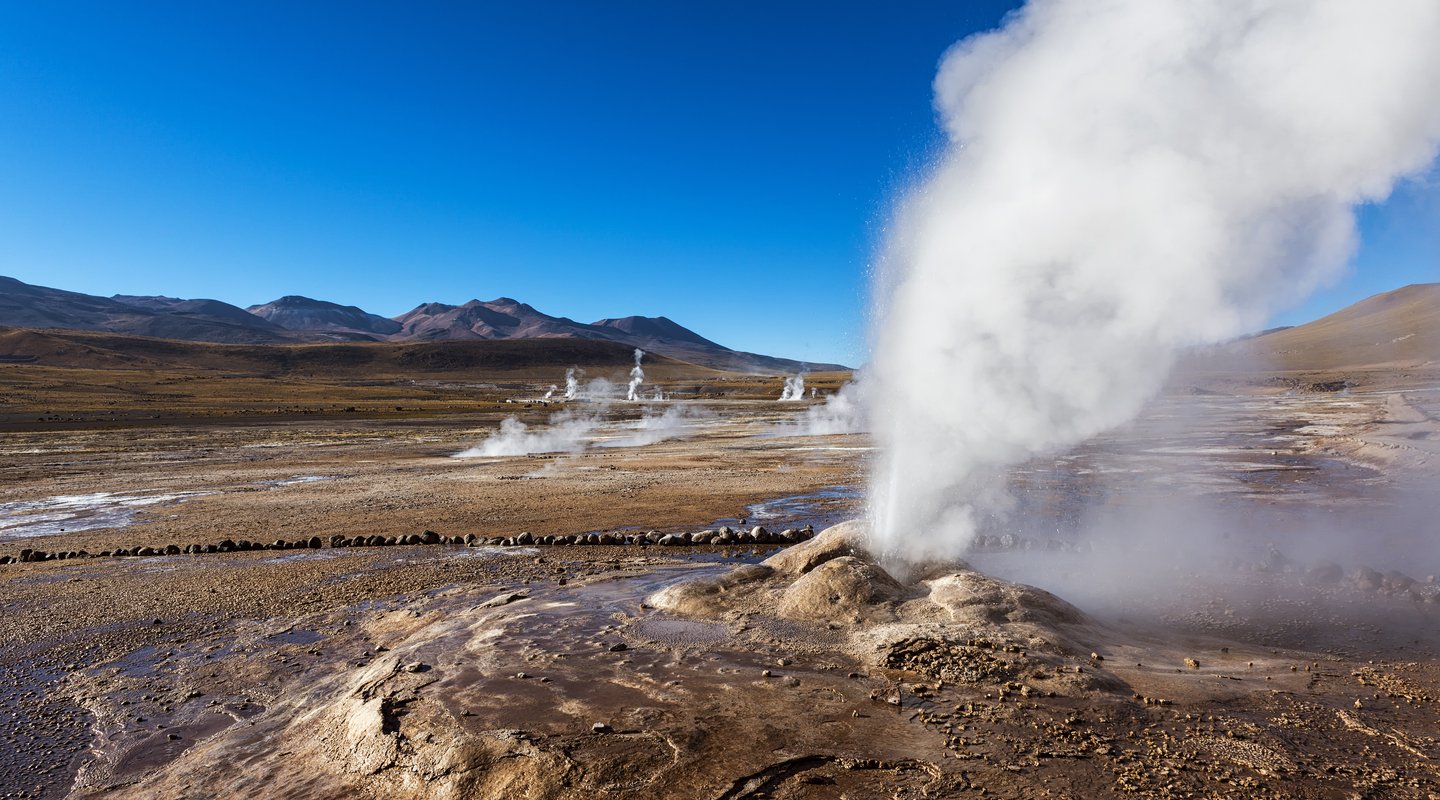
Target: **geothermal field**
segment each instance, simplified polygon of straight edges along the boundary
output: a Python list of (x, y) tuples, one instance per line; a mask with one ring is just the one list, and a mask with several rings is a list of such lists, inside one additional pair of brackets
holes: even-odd
[[(875, 460), (871, 435), (845, 432), (849, 373), (763, 378), (654, 363), (632, 402), (624, 354), (565, 388), (561, 366), (390, 381), (262, 377), (196, 368), (163, 372), (4, 364), (4, 480), (0, 495), (0, 707), (2, 795), (31, 797), (822, 798), (847, 797), (1431, 797), (1440, 791), (1440, 548), (1434, 547), (1440, 371), (1401, 331), (1433, 335), (1440, 307), (1436, 286), (1406, 288), (1339, 317), (1191, 357), (1134, 422), (1008, 471), (1009, 512), (982, 523), (965, 551), (945, 560), (899, 561), (876, 552), (865, 528), (864, 481)], [(280, 401), (267, 410), (245, 406), (249, 380)], [(1358, 348), (1385, 362), (1323, 366)], [(95, 393), (124, 398), (97, 411)]]
[(1021, 0), (950, 4), (141, 4), (8, 4), (0, 24), (0, 232), (8, 277), (0, 276), (0, 798), (535, 800), (919, 800), (927, 797), (1440, 799), (1440, 3), (1435, 0)]

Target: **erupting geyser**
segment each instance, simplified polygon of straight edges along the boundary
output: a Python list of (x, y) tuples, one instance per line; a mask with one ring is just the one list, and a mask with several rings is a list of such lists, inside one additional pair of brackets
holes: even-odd
[(641, 361), (645, 354), (645, 352), (637, 347), (634, 351), (634, 366), (630, 372), (630, 380), (628, 384), (627, 400), (632, 401), (637, 401), (640, 399), (638, 392), (644, 380), (645, 376), (644, 372), (641, 366)]
[(805, 391), (804, 372), (800, 372), (794, 376), (785, 379), (782, 394), (779, 399), (783, 402), (798, 401), (804, 399)]
[(1132, 417), (1160, 387), (1179, 347), (1227, 339), (1261, 327), (1269, 314), (1337, 274), (1356, 245), (1353, 206), (1386, 198), (1397, 180), (1428, 168), (1440, 137), (1440, 4), (1433, 0), (1234, 0), (1196, 3), (1191, 0), (1036, 0), (1007, 19), (1002, 29), (959, 42), (942, 61), (934, 90), (951, 144), (926, 183), (904, 203), (891, 230), (877, 289), (877, 329), (871, 369), (866, 374), (870, 427), (882, 452), (872, 467), (870, 525), (875, 549), (898, 562), (953, 555), (970, 541), (977, 523), (1005, 506), (999, 483), (1007, 469), (1031, 456), (1063, 449)]
[(577, 367), (572, 367), (567, 369), (565, 376), (565, 384), (564, 399), (569, 400), (573, 400), (577, 399), (579, 391), (579, 381), (577, 375)]

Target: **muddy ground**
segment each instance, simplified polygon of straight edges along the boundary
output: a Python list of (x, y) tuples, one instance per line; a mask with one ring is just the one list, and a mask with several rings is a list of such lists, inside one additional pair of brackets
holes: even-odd
[[(861, 550), (839, 552), (823, 537), (793, 551), (821, 553), (803, 568), (774, 566), (779, 544), (488, 546), (486, 539), (751, 527), (819, 529), (856, 514), (867, 444), (862, 436), (803, 437), (785, 423), (801, 409), (768, 401), (712, 400), (652, 441), (639, 410), (612, 411), (588, 450), (564, 455), (452, 458), (493, 431), (506, 408), (411, 418), (181, 419), (161, 423), (10, 430), (0, 442), (0, 553), (110, 550), (320, 538), (321, 548), (70, 559), (0, 565), (0, 797), (951, 797), (1433, 797), (1440, 793), (1440, 608), (1431, 506), (1440, 395), (1424, 381), (1395, 379), (1365, 390), (1260, 383), (1169, 394), (1137, 425), (1015, 473), (1016, 513), (991, 525), (966, 558), (985, 573), (1053, 589), (1059, 598), (954, 566), (894, 586)], [(411, 536), (426, 531), (479, 543), (330, 548), (330, 536)], [(694, 586), (704, 602), (665, 604), (674, 586)]]

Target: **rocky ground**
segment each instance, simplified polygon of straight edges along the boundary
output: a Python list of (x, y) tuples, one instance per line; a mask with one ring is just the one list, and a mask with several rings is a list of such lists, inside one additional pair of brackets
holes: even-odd
[[(535, 537), (689, 532), (755, 525), (823, 528), (852, 514), (866, 444), (856, 437), (777, 437), (778, 403), (718, 402), (673, 439), (564, 456), (451, 459), (493, 429), (497, 416), (172, 425), (5, 434), (0, 554), (183, 549), (239, 541), (305, 541), (308, 547), (174, 555), (90, 557), (0, 565), (0, 731), (0, 795), (35, 797), (950, 797), (1433, 797), (1440, 793), (1440, 607), (1422, 546), (1436, 529), (1403, 499), (1430, 480), (1436, 393), (1388, 389), (1371, 393), (1241, 393), (1159, 408), (1131, 431), (1017, 473), (1018, 517), (988, 531), (968, 560), (896, 578), (866, 552), (852, 525), (790, 547), (764, 540), (675, 546), (533, 544)], [(1172, 561), (1144, 560), (1147, 582), (1102, 569), (1147, 549), (1110, 523), (1151, 511), (1156, 498), (1204, 498), (1212, 528), (1267, 535)], [(1310, 539), (1316, 508), (1340, 530), (1374, 519), (1375, 554)], [(417, 536), (428, 530), (463, 543), (330, 547), (330, 536)], [(1389, 530), (1401, 511), (1416, 512), (1404, 531)]]

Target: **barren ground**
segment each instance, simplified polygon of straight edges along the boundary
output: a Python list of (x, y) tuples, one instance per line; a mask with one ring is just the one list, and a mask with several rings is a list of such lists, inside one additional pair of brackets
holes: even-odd
[[(866, 556), (823, 538), (792, 551), (820, 553), (808, 566), (752, 566), (776, 553), (775, 545), (661, 547), (405, 545), (74, 559), (0, 565), (0, 795), (58, 797), (953, 797), (1433, 797), (1440, 793), (1440, 615), (1435, 513), (1410, 501), (1433, 488), (1440, 397), (1433, 375), (1382, 373), (1346, 391), (1325, 391), (1309, 378), (1207, 382), (1204, 392), (1174, 392), (1137, 425), (1015, 474), (1019, 515), (989, 530), (967, 559), (987, 573), (1053, 588), (1063, 600), (953, 566), (891, 590)], [(323, 391), (260, 415), (187, 395), (184, 415), (147, 421), (128, 407), (111, 423), (50, 376), (24, 384), (73, 418), (42, 423), (16, 408), (0, 441), (0, 550), (89, 551), (365, 535), (538, 536), (610, 531), (692, 532), (724, 525), (823, 526), (854, 515), (867, 445), (862, 437), (774, 436), (794, 408), (770, 401), (712, 398), (677, 438), (636, 447), (594, 447), (579, 455), (452, 459), (516, 409), (541, 422), (550, 409), (502, 403), (534, 391), (494, 387), (483, 408), (440, 386), (431, 397), (384, 396), (386, 413), (348, 413)], [(1159, 508), (1206, 508), (1206, 533), (1160, 543), (1240, 536), (1246, 541), (1157, 560), (1140, 525), (1120, 532), (1117, 519), (1177, 524)], [(617, 440), (633, 432), (633, 408), (605, 430)], [(666, 604), (678, 586), (695, 587), (695, 602)], [(1135, 558), (1134, 581), (1113, 565)]]

